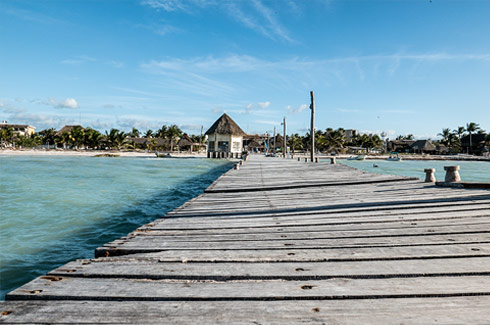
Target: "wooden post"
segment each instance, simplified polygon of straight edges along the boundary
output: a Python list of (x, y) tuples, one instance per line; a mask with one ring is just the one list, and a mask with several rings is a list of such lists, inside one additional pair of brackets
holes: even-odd
[(456, 182), (460, 182), (461, 180), (458, 170), (460, 169), (460, 166), (456, 165), (457, 166), (445, 166), (444, 169), (446, 171), (445, 180), (446, 183)]
[(435, 169), (433, 168), (426, 168), (428, 169), (424, 169), (424, 171), (426, 174), (425, 182), (435, 182), (436, 180), (434, 175)]
[(276, 127), (274, 126), (273, 132), (273, 136), (274, 150), (273, 152), (271, 150), (271, 154), (272, 153), (275, 152), (276, 144)]
[(287, 158), (287, 152), (286, 154), (287, 149), (286, 132), (286, 119), (287, 118), (283, 117), (283, 124), (282, 122), (283, 128), (283, 154), (284, 158)]
[(311, 143), (310, 147), (311, 147), (310, 159), (313, 163), (314, 160), (315, 144), (314, 138), (315, 139), (314, 117), (315, 108), (314, 99), (314, 92), (312, 91), (310, 92), (311, 100), (310, 108), (311, 110), (311, 122), (310, 131)]

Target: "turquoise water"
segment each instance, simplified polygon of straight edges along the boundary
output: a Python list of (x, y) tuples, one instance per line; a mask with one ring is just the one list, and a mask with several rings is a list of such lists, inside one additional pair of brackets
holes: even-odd
[[(459, 171), (462, 181), (473, 182), (490, 182), (490, 162), (462, 161), (433, 161), (428, 160), (424, 161), (408, 160), (403, 160), (398, 162), (382, 160), (374, 160), (354, 161), (350, 160), (340, 159), (337, 162), (350, 166), (371, 172), (381, 174), (386, 174), (415, 177), (425, 179), (424, 168), (435, 168), (436, 170), (435, 175), (437, 180), (443, 181), (445, 176), (444, 166), (449, 166), (460, 165), (460, 171)], [(377, 168), (373, 167), (373, 163), (379, 166)]]
[(225, 160), (190, 159), (63, 157), (0, 156), (0, 278), (1, 300), (7, 292), (56, 267), (76, 258), (93, 258), (95, 248), (130, 232), (136, 228), (157, 218), (200, 193), (220, 175), (232, 166)]

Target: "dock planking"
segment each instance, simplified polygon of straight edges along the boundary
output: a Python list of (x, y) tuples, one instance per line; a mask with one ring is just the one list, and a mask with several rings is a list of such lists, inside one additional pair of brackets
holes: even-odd
[(1, 305), (0, 323), (24, 323), (29, 322), (62, 323), (70, 322), (143, 323), (167, 322), (180, 323), (296, 323), (301, 322), (324, 323), (480, 323), (488, 321), (487, 309), (490, 303), (490, 193), (488, 189), (437, 187), (413, 178), (372, 174), (345, 166), (252, 156), (239, 170), (231, 170), (224, 174), (201, 195), (187, 202), (164, 217), (139, 228), (128, 235), (97, 248), (95, 258), (70, 262), (9, 293)]

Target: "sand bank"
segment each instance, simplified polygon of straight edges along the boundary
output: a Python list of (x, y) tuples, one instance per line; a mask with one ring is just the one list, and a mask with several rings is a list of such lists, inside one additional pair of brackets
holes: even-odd
[[(18, 149), (14, 150), (10, 149), (6, 149), (4, 150), (0, 150), (0, 156), (13, 156), (17, 156), (21, 155), (26, 156), (94, 156), (107, 154), (114, 155), (118, 155), (121, 157), (155, 157), (155, 152), (135, 151), (127, 151), (105, 150), (48, 150), (38, 149), (40, 150), (32, 149)], [(170, 152), (171, 156), (176, 157), (206, 157), (206, 154), (202, 152), (200, 153), (180, 152)]]

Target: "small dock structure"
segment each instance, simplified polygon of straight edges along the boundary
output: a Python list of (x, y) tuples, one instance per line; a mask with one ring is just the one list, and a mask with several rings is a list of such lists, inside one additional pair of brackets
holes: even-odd
[(126, 236), (96, 249), (95, 258), (72, 261), (7, 294), (6, 302), (0, 303), (0, 323), (74, 323), (271, 324), (323, 323), (328, 324), (369, 324), (488, 323), (490, 302), (490, 190), (441, 187), (413, 178), (372, 174), (339, 164), (315, 163), (252, 155), (240, 168), (227, 171), (201, 195), (187, 202), (164, 217), (141, 227)]
[(243, 150), (243, 138), (246, 134), (225, 112), (204, 134), (208, 136), (207, 157), (210, 158), (240, 158)]

